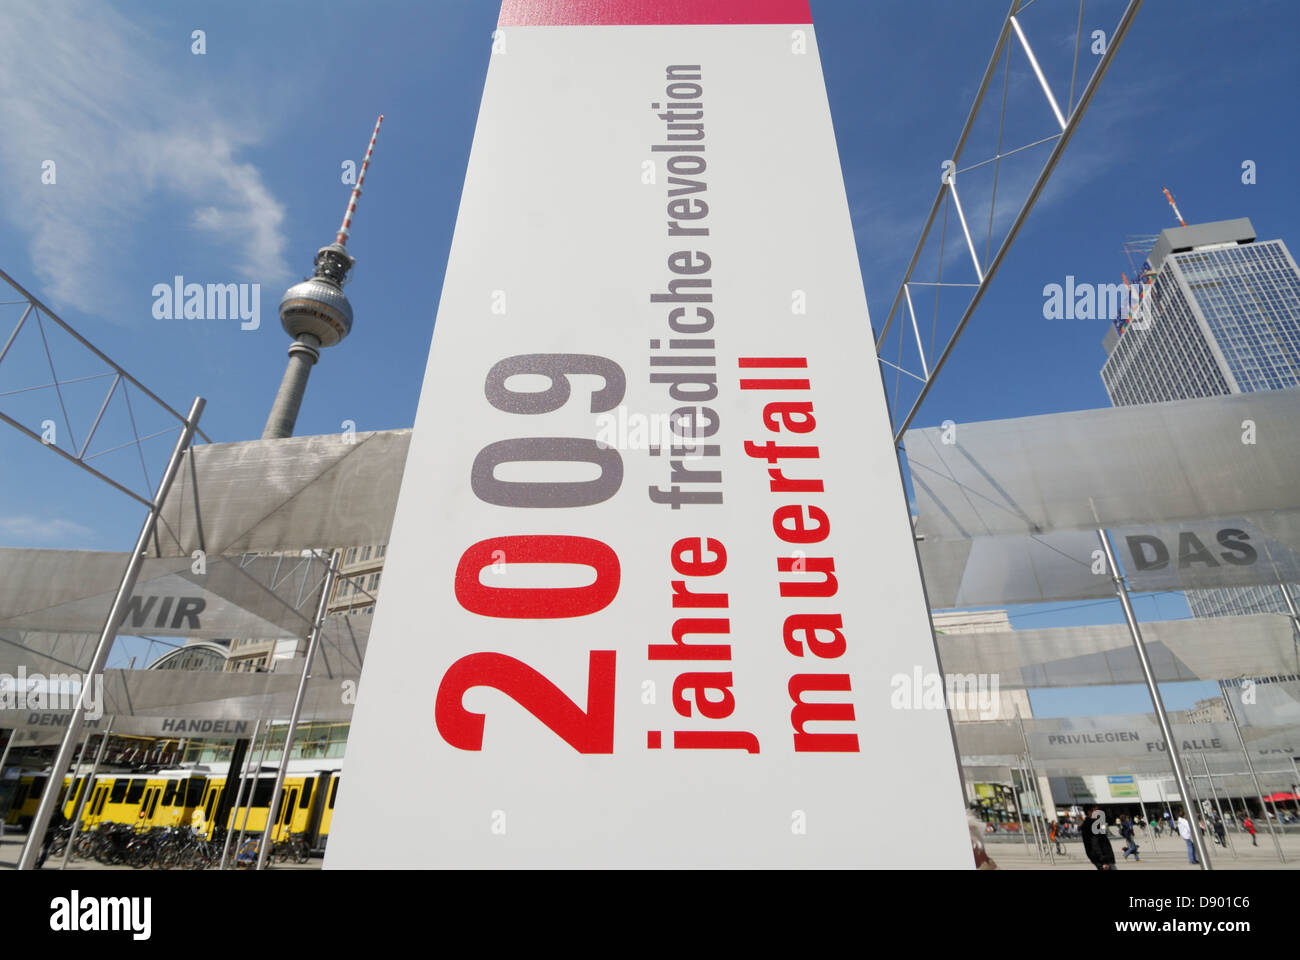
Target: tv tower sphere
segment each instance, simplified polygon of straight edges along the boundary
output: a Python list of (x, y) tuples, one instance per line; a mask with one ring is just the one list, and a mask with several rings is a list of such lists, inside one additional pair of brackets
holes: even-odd
[(319, 360), (320, 348), (335, 345), (351, 332), (354, 311), (342, 288), (355, 261), (346, 249), (352, 220), (383, 117), (381, 113), (376, 123), (341, 225), (334, 241), (318, 250), (314, 262), (314, 276), (290, 287), (281, 299), (279, 310), (282, 327), (294, 340), (288, 351), (290, 359), (262, 436), (263, 439), (278, 439), (292, 436), (311, 367)]
[[(317, 275), (289, 287), (281, 299), (279, 310), (283, 329), (295, 339), (305, 334), (315, 337), (320, 346), (333, 346), (347, 336), (352, 327), (353, 315), (351, 304), (340, 287), (354, 261), (341, 244), (335, 243), (319, 249), (316, 259)], [(324, 259), (332, 269), (327, 272), (320, 270)]]

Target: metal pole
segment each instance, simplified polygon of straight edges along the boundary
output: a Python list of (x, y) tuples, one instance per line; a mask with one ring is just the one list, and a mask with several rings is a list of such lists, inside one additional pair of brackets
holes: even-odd
[(1032, 757), (1027, 754), (1033, 790), (1043, 827), (1044, 833), (1044, 845), (1047, 851), (1049, 860), (1054, 867), (1055, 861), (1054, 849), (1049, 840), (1046, 833), (1046, 818), (1044, 801), (1038, 780), (1036, 769), (1032, 761)]
[[(3, 751), (0, 755), (0, 781), (3, 781), (3, 774), (18, 728), (16, 727), (10, 729), (8, 738)], [(0, 838), (4, 837), (4, 823), (8, 813), (8, 806), (4, 809), (0, 810)]]
[[(1042, 841), (1036, 820), (1031, 811), (1030, 818), (1030, 827), (1033, 833), (1035, 849), (1036, 854), (1040, 860), (1043, 859)], [(1028, 776), (1028, 767), (1022, 764), (1019, 768), (1022, 787), (1025, 792), (1029, 792)], [(1031, 801), (1036, 803), (1033, 797), (1031, 792)]]
[(1012, 768), (1008, 767), (1008, 774), (1012, 789), (1011, 790), (1012, 797), (1015, 804), (1020, 827), (1020, 832), (1025, 850), (1027, 851), (1029, 841), (1027, 832), (1025, 828), (1025, 820), (1022, 807), (1020, 803), (1019, 798), (1016, 794), (1014, 774)]
[[(1126, 584), (1116, 561), (1108, 531), (1102, 527), (1098, 532), (1099, 540), (1106, 557), (1118, 597), (1121, 603), (1130, 634), (1161, 729), (1167, 746), (1173, 772), (1186, 806), (1191, 793), (1176, 739), (1161, 697), (1155, 677), (1130, 600)], [(1203, 839), (1198, 830), (1193, 829), (1193, 842), (1202, 870), (1212, 870)]]
[(71, 832), (66, 845), (63, 859), (60, 869), (66, 869), (69, 862), (72, 849), (79, 833), (86, 805), (94, 788), (96, 775), (106, 750), (111, 734), (112, 725), (115, 718), (110, 718), (105, 729), (91, 769), (86, 779), (86, 785), (81, 794), (72, 823)]
[(336, 550), (332, 553), (323, 585), (294, 704), (286, 732), (284, 747), (268, 811), (268, 823), (259, 852), (257, 870), (264, 869), (273, 839), (273, 819), (277, 811), (277, 805), (282, 794), (293, 740), (305, 698), (311, 668), (318, 646), (325, 619), (329, 597), (335, 581), (339, 564), (340, 553)]
[[(71, 766), (68, 777), (68, 783), (66, 787), (60, 785), (59, 794), (60, 792), (59, 809), (66, 805), (74, 794), (77, 780), (76, 775), (77, 768), (84, 763), (89, 744), (96, 731), (90, 731), (83, 740), (75, 763)], [(52, 775), (48, 785), (53, 788), (54, 780)]]
[[(1219, 820), (1224, 825), (1224, 845), (1228, 846), (1228, 840), (1226, 826), (1226, 821), (1224, 821), (1222, 809), (1213, 782), (1205, 752), (1201, 751), (1201, 756)], [(1237, 855), (1234, 848), (1230, 848), (1235, 859)]]
[[(124, 573), (87, 672), (89, 680), (82, 688), (51, 770), (51, 780), (57, 783), (68, 769), (85, 720), (86, 699), (95, 677), (101, 676), (120, 623), (125, 617), (127, 603), (132, 593), (161, 509), (179, 467), (183, 454), (190, 444), (205, 405), (204, 397), (196, 397), (179, 436)], [(29, 870), (34, 868), (43, 836), (54, 810), (54, 791), (47, 791), (42, 797), (19, 860), (19, 869)]]
[(17, 727), (10, 729), (9, 735), (2, 753), (0, 751), (0, 777), (2, 777), (17, 731)]
[(1278, 811), (1276, 800), (1271, 800), (1273, 807), (1273, 818), (1276, 823), (1279, 830), (1282, 831), (1282, 825)]
[(1205, 817), (1203, 802), (1195, 785), (1195, 775), (1189, 773), (1189, 785), (1193, 792), (1192, 818), (1190, 822), (1194, 835), (1199, 836), (1204, 841), (1206, 831), (1202, 829), (1201, 824)]
[[(1291, 757), (1290, 759), (1297, 782), (1292, 784), (1292, 789), (1293, 796), (1300, 798), (1300, 770), (1297, 766), (1295, 758)], [(1300, 813), (1300, 799), (1296, 803), (1298, 813)]]
[[(1041, 860), (1046, 858), (1047, 837), (1041, 827), (1037, 814), (1031, 810), (1030, 815), (1030, 820), (1035, 840), (1036, 851)], [(1021, 768), (1022, 786), (1029, 795), (1032, 807), (1038, 807), (1036, 792), (1032, 789), (1031, 780), (1031, 771), (1026, 758)]]
[[(235, 821), (244, 795), (244, 790), (247, 782), (249, 770), (252, 764), (253, 749), (250, 748), (239, 778), (237, 791), (235, 797), (235, 802), (230, 815), (230, 824), (226, 831), (222, 855), (219, 866), (219, 870), (225, 870), (231, 843), (234, 832)], [(249, 742), (251, 747), (255, 744), (260, 731), (261, 721), (260, 716), (256, 722), (252, 736)]]
[[(1236, 717), (1235, 710), (1223, 687), (1221, 685), (1221, 696), (1227, 710), (1228, 716), (1234, 728), (1254, 786), (1261, 803), (1261, 811), (1265, 820), (1269, 821), (1267, 813), (1267, 806), (1263, 798), (1263, 791)], [(1269, 829), (1278, 855), (1281, 862), (1285, 863), (1285, 857), (1276, 831), (1272, 823), (1268, 822)]]
[(1300, 610), (1298, 610), (1296, 602), (1291, 592), (1288, 584), (1279, 582), (1279, 587), (1289, 614), (1293, 624), (1294, 632), (1297, 636), (1300, 636)]
[(251, 813), (252, 805), (256, 795), (256, 788), (260, 780), (261, 770), (268, 752), (272, 733), (272, 721), (268, 718), (263, 746), (256, 770), (252, 775), (247, 808), (244, 815), (236, 845), (236, 859), (242, 849), (246, 834), (248, 820)]
[[(1039, 789), (1036, 771), (1033, 765), (1032, 757), (1024, 728), (1020, 706), (1016, 706), (1016, 716), (1018, 725), (1025, 751), (1026, 762), (1029, 768), (1033, 793), (1040, 817), (1045, 817), (1042, 797)], [(1050, 862), (1054, 865), (1054, 852), (1050, 843), (1046, 843), (1048, 838), (1044, 836)]]
[(1233, 818), (1233, 829), (1240, 829), (1240, 824), (1231, 795), (1231, 790), (1229, 790), (1226, 797), (1229, 807), (1229, 811)]
[(1139, 782), (1138, 790), (1139, 796), (1139, 803), (1142, 813), (1143, 818), (1151, 835), (1152, 848), (1153, 852), (1158, 852), (1158, 847), (1156, 843), (1155, 829), (1151, 822), (1143, 801), (1141, 797), (1141, 787)]
[[(61, 782), (56, 792), (55, 785), (56, 781), (52, 773), (48, 781), (42, 800), (43, 803), (46, 795), (58, 794), (57, 808), (61, 811), (72, 796), (77, 784), (77, 768), (84, 763), (86, 752), (94, 731), (91, 731), (83, 740), (75, 762), (72, 766), (68, 778), (68, 784), (65, 788)], [(30, 826), (28, 842), (30, 842)], [(42, 830), (42, 842), (43, 840), (44, 830)]]
[(1026, 781), (1037, 812), (1035, 821), (1041, 835), (1044, 855), (1054, 864), (1054, 851), (1048, 837), (1045, 820), (1045, 815), (1039, 790), (1037, 789), (1036, 776), (1036, 770), (1030, 757), (1026, 756)]

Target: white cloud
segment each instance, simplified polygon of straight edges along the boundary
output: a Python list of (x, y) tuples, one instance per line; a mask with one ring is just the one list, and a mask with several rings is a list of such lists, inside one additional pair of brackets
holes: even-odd
[[(104, 4), (76, 0), (57, 4), (7, 4), (0, 39), (0, 117), (5, 118), (0, 144), (0, 173), (6, 185), (6, 201), (0, 211), (27, 236), (42, 295), (55, 303), (92, 311), (120, 263), (113, 260), (114, 240), (150, 242), (136, 231), (142, 205), (151, 201), (188, 208), (180, 219), (227, 251), (241, 279), (272, 282), (290, 277), (285, 255), (284, 208), (266, 187), (257, 168), (238, 157), (256, 139), (246, 118), (223, 117), (189, 78), (161, 68), (162, 43)], [(42, 161), (56, 161), (56, 185), (41, 184)]]
[(58, 518), (31, 515), (0, 516), (0, 531), (8, 538), (29, 542), (51, 542), (71, 538), (84, 538), (94, 533), (90, 529), (74, 522)]

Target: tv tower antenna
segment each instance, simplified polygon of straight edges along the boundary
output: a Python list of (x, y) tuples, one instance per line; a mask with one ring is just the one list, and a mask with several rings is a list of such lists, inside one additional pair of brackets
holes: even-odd
[(311, 368), (320, 358), (319, 348), (338, 344), (351, 330), (353, 319), (352, 307), (342, 289), (356, 260), (346, 250), (353, 217), (383, 118), (382, 113), (378, 118), (335, 241), (319, 249), (314, 259), (314, 276), (290, 287), (281, 299), (279, 310), (282, 327), (295, 340), (288, 349), (289, 361), (261, 439), (278, 439), (292, 436)]
[(1187, 226), (1179, 210), (1173, 197), (1168, 188), (1163, 188), (1163, 191), (1174, 213), (1180, 224), (1180, 226), (1185, 227)]

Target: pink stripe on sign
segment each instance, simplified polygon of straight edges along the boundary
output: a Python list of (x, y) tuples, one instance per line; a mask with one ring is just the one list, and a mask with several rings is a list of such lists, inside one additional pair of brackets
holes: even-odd
[(551, 25), (700, 25), (723, 24), (808, 24), (812, 22), (809, 0), (502, 0), (498, 26)]

